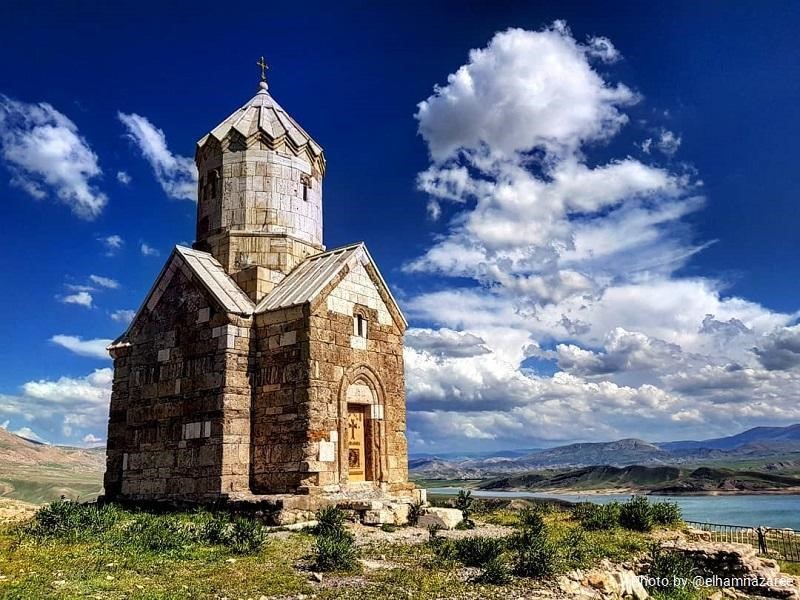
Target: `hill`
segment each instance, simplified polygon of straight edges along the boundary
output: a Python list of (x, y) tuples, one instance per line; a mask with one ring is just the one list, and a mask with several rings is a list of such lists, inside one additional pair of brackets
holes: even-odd
[(4, 497), (34, 503), (42, 503), (57, 499), (63, 495), (69, 498), (89, 499), (98, 495), (102, 489), (102, 478), (105, 468), (105, 448), (86, 449), (42, 444), (18, 436), (0, 428), (0, 497)]
[(604, 465), (564, 471), (539, 472), (492, 479), (481, 484), (478, 489), (489, 490), (577, 491), (584, 490), (614, 489), (629, 491), (641, 491), (662, 494), (787, 491), (800, 490), (800, 478), (751, 471), (707, 468), (685, 469), (668, 466), (649, 467), (636, 465), (621, 468)]

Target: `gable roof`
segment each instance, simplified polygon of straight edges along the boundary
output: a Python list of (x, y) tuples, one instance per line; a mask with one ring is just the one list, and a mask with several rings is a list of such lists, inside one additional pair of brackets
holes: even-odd
[(334, 280), (344, 267), (355, 267), (359, 262), (363, 265), (371, 265), (382, 288), (405, 326), (407, 322), (367, 249), (363, 242), (357, 243), (330, 250), (326, 252), (311, 256), (299, 265), (270, 292), (255, 308), (255, 313), (259, 313), (291, 307), (311, 302)]
[(181, 270), (188, 279), (198, 281), (226, 312), (243, 315), (253, 314), (254, 304), (250, 299), (227, 274), (221, 264), (210, 254), (178, 245), (174, 249), (127, 330), (114, 344), (120, 342), (145, 310), (152, 311), (155, 307), (177, 271)]
[(184, 263), (189, 267), (203, 285), (215, 298), (226, 311), (230, 313), (246, 315), (252, 314), (254, 307), (254, 303), (237, 284), (225, 271), (221, 264), (209, 253), (191, 249), (183, 246), (178, 245), (175, 249), (175, 254), (183, 259)]

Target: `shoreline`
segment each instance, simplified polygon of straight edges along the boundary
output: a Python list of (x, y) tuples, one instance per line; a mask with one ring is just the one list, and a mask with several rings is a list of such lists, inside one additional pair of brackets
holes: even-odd
[[(568, 488), (557, 490), (543, 490), (528, 488), (513, 488), (493, 490), (473, 490), (485, 495), (493, 492), (510, 493), (526, 493), (547, 496), (572, 495), (600, 496), (617, 495), (637, 495), (660, 496), (666, 497), (671, 496), (750, 496), (773, 495), (800, 495), (800, 486), (790, 488), (782, 488), (755, 490), (696, 490), (663, 492), (629, 488), (572, 489)], [(428, 488), (428, 492), (437, 488)]]

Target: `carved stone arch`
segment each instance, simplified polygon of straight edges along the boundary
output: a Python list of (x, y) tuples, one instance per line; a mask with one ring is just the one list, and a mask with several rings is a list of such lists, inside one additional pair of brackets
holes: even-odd
[(344, 372), (339, 388), (338, 400), (339, 406), (339, 458), (338, 463), (340, 484), (347, 484), (349, 480), (348, 449), (348, 434), (347, 430), (349, 406), (364, 405), (366, 421), (366, 480), (377, 483), (385, 480), (388, 473), (387, 466), (386, 430), (384, 421), (385, 391), (381, 378), (371, 367), (365, 364), (352, 365)]

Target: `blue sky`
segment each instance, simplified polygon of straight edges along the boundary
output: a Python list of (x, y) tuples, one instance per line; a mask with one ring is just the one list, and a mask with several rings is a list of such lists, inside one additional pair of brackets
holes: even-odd
[(270, 64), (270, 92), (325, 149), (328, 165), (324, 186), (325, 243), (330, 247), (364, 239), (411, 320), (407, 358), (410, 441), (414, 450), (521, 447), (629, 436), (663, 439), (724, 434), (757, 424), (785, 425), (799, 420), (800, 375), (798, 189), (795, 146), (800, 132), (800, 57), (796, 42), (800, 8), (794, 3), (567, 3), (362, 3), (285, 5), (189, 3), (108, 5), (8, 2), (0, 9), (3, 67), (0, 71), (0, 190), (5, 250), (1, 253), (0, 425), (56, 443), (90, 444), (103, 440), (110, 362), (101, 357), (102, 342), (121, 333), (175, 243), (193, 240), (195, 204), (184, 193), (195, 141), (254, 94), (259, 75), (254, 61), (263, 53)]

